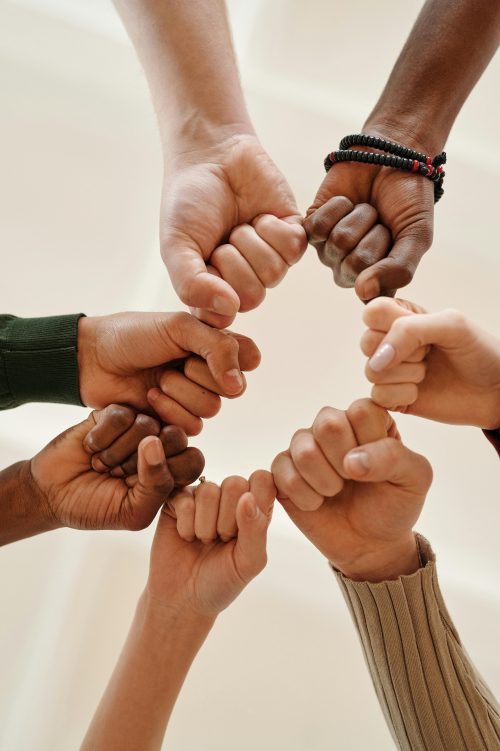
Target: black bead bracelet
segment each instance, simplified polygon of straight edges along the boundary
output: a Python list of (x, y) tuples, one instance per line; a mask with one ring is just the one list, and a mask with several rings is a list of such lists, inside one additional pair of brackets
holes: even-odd
[[(434, 202), (438, 201), (444, 193), (443, 184), (445, 173), (442, 166), (446, 161), (445, 151), (433, 158), (417, 151), (391, 141), (376, 137), (363, 134), (354, 134), (345, 137), (340, 141), (339, 150), (329, 153), (323, 162), (327, 172), (337, 162), (356, 162), (389, 167), (419, 174), (434, 182)], [(376, 149), (385, 153), (370, 151), (361, 151), (350, 148), (354, 146), (364, 146)]]

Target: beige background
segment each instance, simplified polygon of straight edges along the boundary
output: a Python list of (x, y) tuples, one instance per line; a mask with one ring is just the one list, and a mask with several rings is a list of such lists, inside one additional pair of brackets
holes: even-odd
[[(0, 1), (0, 242), (2, 249), (1, 310), (23, 315), (84, 311), (91, 315), (127, 309), (175, 309), (179, 306), (158, 255), (157, 222), (161, 161), (153, 114), (142, 74), (109, 3), (98, 0)], [(392, 747), (347, 612), (325, 563), (278, 511), (271, 531), (269, 567), (217, 624), (184, 686), (165, 744), (175, 751), (281, 749), (289, 751), (384, 749)], [(4, 751), (66, 751), (77, 748), (122, 643), (146, 569), (151, 530), (141, 534), (57, 532), (0, 550), (0, 748)], [(421, 3), (417, 0), (381, 0), (231, 0), (230, 9), (243, 80), (251, 112), (264, 143), (288, 177), (304, 210), (322, 178), (322, 158), (344, 133), (357, 131), (379, 92)], [(250, 376), (247, 398), (226, 404), (196, 442), (207, 456), (207, 475), (213, 480), (267, 466), (298, 427), (307, 426), (325, 403), (341, 407), (368, 393), (359, 346), (362, 307), (352, 291), (337, 289), (312, 249), (257, 311), (239, 318), (238, 329), (255, 337), (263, 352), (262, 368)], [(398, 422), (408, 444), (431, 458), (436, 478), (418, 528), (430, 538), (439, 555), (439, 568), (445, 595), (468, 650), (494, 691), (500, 691), (500, 656), (497, 636), (500, 623), (498, 461), (479, 431), (402, 418)], [(493, 62), (467, 103), (449, 141), (446, 195), (437, 208), (435, 242), (406, 295), (433, 310), (454, 305), (486, 327), (497, 329), (500, 261), (498, 249), (499, 110), (498, 95), (500, 60)], [(84, 409), (32, 404), (0, 415), (0, 458), (2, 465), (30, 455), (61, 430), (82, 418)]]

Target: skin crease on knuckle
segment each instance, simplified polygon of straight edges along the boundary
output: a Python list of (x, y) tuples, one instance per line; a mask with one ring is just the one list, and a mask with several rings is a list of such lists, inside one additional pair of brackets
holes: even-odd
[(103, 417), (111, 422), (112, 425), (118, 428), (125, 428), (130, 426), (134, 423), (135, 417), (135, 413), (131, 408), (120, 405), (111, 404), (104, 411)]

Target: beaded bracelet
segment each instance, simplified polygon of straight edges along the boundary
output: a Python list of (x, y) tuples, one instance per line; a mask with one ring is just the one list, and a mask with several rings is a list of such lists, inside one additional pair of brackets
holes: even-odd
[[(353, 134), (343, 138), (339, 145), (339, 149), (327, 155), (324, 161), (325, 170), (328, 172), (335, 162), (356, 162), (380, 165), (403, 170), (419, 174), (434, 182), (434, 200), (436, 204), (444, 193), (443, 184), (445, 173), (442, 166), (446, 161), (445, 151), (433, 158), (417, 151), (391, 141), (376, 137), (363, 134)], [(350, 147), (359, 145), (371, 147), (387, 153), (371, 152), (354, 150)]]

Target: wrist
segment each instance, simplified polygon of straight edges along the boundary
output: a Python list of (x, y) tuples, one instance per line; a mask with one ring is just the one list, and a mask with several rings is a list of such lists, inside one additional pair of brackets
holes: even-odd
[(32, 475), (30, 461), (21, 461), (0, 472), (0, 483), (2, 500), (0, 532), (0, 546), (31, 536), (56, 529), (62, 526), (55, 518), (46, 497), (39, 488)]
[(186, 117), (168, 137), (163, 142), (164, 153), (166, 163), (177, 162), (183, 163), (187, 160), (196, 163), (205, 157), (216, 156), (220, 147), (225, 150), (240, 139), (246, 137), (257, 138), (254, 128), (249, 118), (242, 113), (232, 118), (215, 118), (197, 113), (193, 113), (191, 117)]
[(204, 637), (209, 633), (215, 622), (215, 617), (200, 613), (193, 609), (187, 601), (171, 602), (166, 602), (151, 594), (150, 589), (146, 587), (139, 600), (137, 608), (137, 616), (149, 629), (167, 633), (172, 629), (179, 629), (185, 634), (197, 634)]
[(97, 365), (96, 355), (97, 339), (97, 317), (82, 317), (78, 322), (78, 328), (77, 351), (79, 376), (80, 394), (81, 401), (85, 406), (92, 407), (98, 407), (99, 405), (96, 401), (94, 392), (94, 388)]
[(373, 583), (397, 579), (401, 576), (412, 574), (422, 566), (415, 536), (412, 531), (404, 538), (389, 545), (368, 547), (349, 562), (340, 563), (330, 560), (331, 564), (347, 578), (356, 581), (368, 581)]
[(434, 156), (442, 151), (446, 140), (447, 134), (437, 127), (429, 124), (435, 122), (435, 116), (423, 114), (409, 116), (405, 113), (400, 113), (396, 110), (382, 112), (374, 111), (363, 125), (362, 132), (384, 138), (409, 147), (430, 156)]

